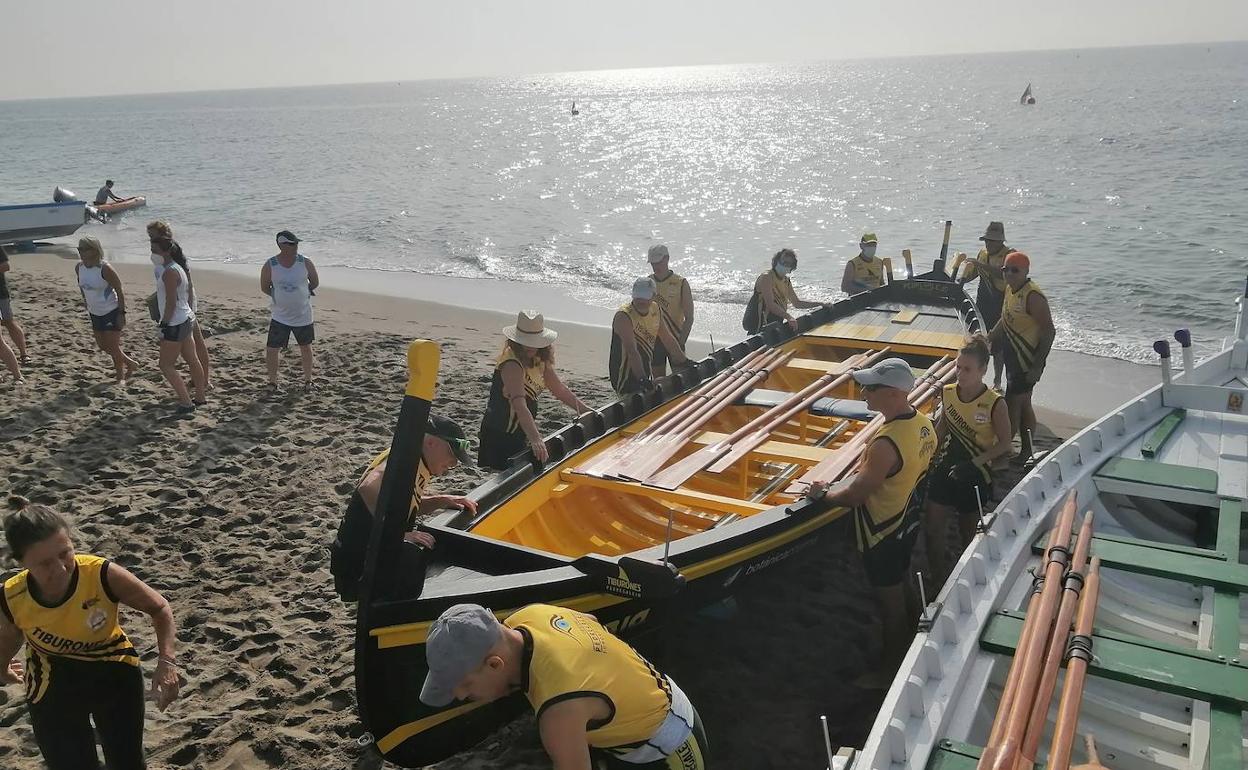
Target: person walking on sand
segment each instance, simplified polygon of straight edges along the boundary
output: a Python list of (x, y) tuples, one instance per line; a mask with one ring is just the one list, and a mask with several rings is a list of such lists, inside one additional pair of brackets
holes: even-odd
[(911, 405), (908, 399), (916, 380), (907, 361), (890, 357), (866, 369), (857, 370), (850, 375), (860, 386), (868, 407), (882, 415), (886, 421), (867, 446), (850, 484), (831, 492), (823, 482), (812, 484), (806, 496), (851, 509), (857, 544), (868, 579), (876, 595), (882, 619), (883, 643), (879, 668), (859, 678), (857, 685), (873, 688), (886, 687), (903, 658), (914, 631), (919, 609), (909, 578), (909, 565), (920, 522), (919, 516), (926, 489), (926, 475), (937, 448), (936, 432), (929, 418)]
[[(162, 595), (120, 565), (99, 556), (76, 553), (68, 518), (49, 508), (12, 495), (3, 525), (8, 549), (24, 569), (4, 582), (0, 603), (0, 656), (5, 684), (25, 684), (28, 711), (36, 743), (49, 770), (98, 770), (97, 735), (109, 770), (142, 770), (145, 766), (143, 743), (145, 699), (139, 654), (119, 624), (119, 607), (124, 605), (149, 615), (156, 636), (157, 656), (150, 694), (162, 712), (178, 697), (180, 686), (176, 656), (176, 631), (172, 609)], [(25, 663), (13, 659), (24, 643), (26, 648)]]
[[(687, 280), (669, 268), (670, 256), (667, 245), (655, 245), (648, 250), (648, 259), (656, 286), (655, 299), (662, 314), (663, 322), (684, 353), (694, 321), (694, 309), (690, 286)], [(667, 352), (664, 346), (655, 346), (651, 377), (658, 379), (667, 374)]]
[(262, 292), (271, 298), (271, 318), (266, 345), (266, 361), (269, 385), (275, 392), (278, 388), (279, 352), (287, 346), (293, 333), (300, 352), (305, 391), (313, 387), (313, 350), (314, 333), (312, 297), (320, 283), (314, 263), (298, 252), (299, 239), (288, 230), (283, 230), (275, 236), (280, 253), (266, 261), (262, 269), (260, 280)]
[[(426, 516), (436, 511), (451, 508), (465, 509), (475, 515), (477, 508), (476, 500), (463, 496), (426, 494), (432, 478), (444, 475), (461, 463), (471, 465), (468, 442), (461, 427), (449, 418), (433, 415), (428, 419), (410, 507), (409, 530), (404, 539), (425, 548), (434, 548), (434, 538), (427, 533), (414, 531), (414, 527)], [(335, 590), (345, 603), (358, 600), (359, 582), (363, 572), (368, 541), (389, 453), (388, 449), (378, 455), (369, 463), (351, 495), (331, 549), (330, 570), (335, 582)]]
[(981, 505), (986, 507), (993, 487), (992, 462), (1011, 451), (1011, 432), (1007, 406), (1002, 394), (984, 383), (990, 356), (989, 344), (983, 335), (975, 335), (962, 346), (955, 363), (956, 381), (943, 387), (939, 422), (936, 427), (939, 449), (931, 471), (924, 527), (931, 578), (934, 586), (942, 585), (947, 575), (948, 519), (951, 513), (957, 513), (962, 546), (969, 544), (974, 535)]
[(547, 390), (579, 415), (592, 410), (585, 404), (561, 381), (555, 367), (554, 342), (558, 333), (545, 327), (543, 314), (530, 310), (523, 310), (518, 313), (516, 323), (502, 329), (506, 340), (503, 350), (496, 360), (489, 397), (480, 427), (477, 465), (496, 470), (506, 470), (511, 458), (528, 446), (539, 463), (546, 463), (548, 452), (535, 419), (541, 393)]
[[(151, 257), (154, 268), (160, 331), (159, 368), (174, 391), (178, 401), (177, 413), (188, 414), (196, 407), (207, 403), (204, 374), (197, 355), (193, 338), (194, 313), (189, 304), (190, 283), (187, 274), (172, 256), (173, 242), (162, 237), (150, 237)], [(179, 356), (185, 361), (190, 372), (194, 393), (194, 400), (176, 366)]]
[(126, 354), (122, 348), (122, 336), (126, 321), (126, 299), (121, 280), (112, 267), (106, 262), (103, 248), (99, 240), (91, 236), (79, 239), (78, 250), (81, 261), (74, 266), (77, 280), (88, 314), (94, 338), (98, 348), (113, 359), (116, 383), (124, 386), (139, 366), (138, 362)]
[(771, 261), (771, 269), (759, 275), (755, 282), (752, 297), (747, 305), (743, 323), (744, 329), (750, 333), (757, 333), (763, 326), (776, 321), (785, 321), (796, 330), (796, 318), (789, 312), (789, 308), (806, 309), (821, 307), (822, 303), (801, 300), (795, 295), (790, 276), (796, 269), (798, 262), (795, 251), (786, 248), (776, 252)]
[(17, 349), (17, 355), (6, 343), (0, 333), (0, 359), (12, 375), (16, 388), (25, 384), (20, 366), (28, 361), (24, 331), (14, 317), (6, 275), (10, 269), (8, 252), (0, 244), (0, 325), (7, 329)]
[(556, 770), (589, 770), (594, 767), (639, 770), (703, 770), (710, 766), (709, 747), (701, 721), (693, 704), (677, 684), (590, 615), (559, 606), (536, 603), (517, 610), (500, 622), (491, 610), (475, 604), (457, 604), (444, 611), (430, 627), (426, 643), (427, 674), (419, 698), (426, 705), (442, 709), (453, 702), (490, 703), (519, 690), (534, 709), (541, 741)]
[(1022, 465), (1029, 461), (1033, 453), (1033, 438), (1037, 423), (1031, 396), (1044, 370), (1056, 334), (1047, 297), (1030, 276), (1030, 259), (1025, 253), (1015, 251), (1006, 256), (1002, 270), (1007, 286), (1000, 321), (992, 328), (991, 339), (1003, 349), (1007, 381), (1006, 398), (1012, 431), (1020, 437), (1020, 452), (1013, 462)]
[(174, 238), (173, 231), (169, 223), (163, 220), (158, 220), (147, 224), (148, 239), (157, 238), (169, 244), (169, 252), (172, 259), (186, 273), (188, 300), (193, 315), (192, 322), (192, 336), (197, 357), (203, 371), (205, 391), (213, 390), (211, 375), (211, 365), (205, 336), (202, 328), (198, 303), (198, 296), (195, 289), (188, 261), (179, 243)]
[[(966, 263), (959, 283), (964, 285), (978, 279), (976, 295), (976, 305), (979, 310), (984, 330), (991, 331), (1000, 320), (1007, 284), (1002, 270), (1006, 256), (1015, 250), (1005, 244), (1005, 230), (1002, 222), (994, 221), (989, 223), (984, 234), (980, 239), (984, 244), (974, 259)], [(1005, 357), (999, 346), (995, 346), (992, 351), (994, 371), (993, 387), (1000, 390)]]
[(875, 257), (878, 243), (876, 234), (869, 232), (863, 234), (860, 240), (860, 253), (847, 262), (842, 277), (841, 288), (846, 294), (851, 295), (883, 286), (883, 261)]
[(663, 346), (674, 365), (684, 366), (689, 362), (679, 343), (661, 320), (661, 312), (655, 309), (656, 284), (652, 276), (637, 278), (632, 289), (632, 300), (618, 309), (613, 318), (611, 346), (609, 356), (609, 377), (615, 391), (621, 395), (642, 391), (651, 385), (652, 364), (656, 346)]

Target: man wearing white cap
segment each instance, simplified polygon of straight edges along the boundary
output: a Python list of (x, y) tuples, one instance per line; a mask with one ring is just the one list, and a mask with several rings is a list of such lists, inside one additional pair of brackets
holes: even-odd
[(480, 466), (497, 470), (507, 469), (513, 457), (524, 450), (526, 442), (539, 464), (548, 460), (548, 451), (535, 420), (541, 393), (547, 390), (579, 415), (590, 410), (560, 379), (554, 366), (554, 342), (558, 333), (545, 327), (543, 314), (530, 310), (523, 310), (518, 313), (516, 323), (502, 329), (506, 340), (503, 350), (496, 361), (489, 398), (480, 429), (477, 461)]
[(313, 310), (311, 298), (319, 284), (319, 277), (313, 262), (298, 252), (299, 239), (289, 230), (283, 230), (275, 236), (280, 253), (265, 262), (260, 279), (262, 291), (271, 298), (271, 320), (266, 343), (266, 361), (269, 385), (275, 391), (278, 387), (279, 351), (287, 347), (292, 333), (300, 349), (304, 389), (311, 389), (313, 378), (313, 357), (312, 346), (314, 339)]
[(475, 604), (460, 604), (445, 610), (431, 626), (426, 643), (427, 674), (419, 699), (428, 706), (445, 707), (455, 700), (488, 703), (520, 690), (534, 708), (542, 743), (557, 770), (592, 770), (594, 760), (604, 760), (607, 768), (641, 770), (704, 770), (708, 766), (707, 743), (701, 721), (689, 699), (671, 678), (664, 675), (627, 644), (616, 637), (590, 615), (552, 605), (535, 604), (519, 609), (500, 622), (490, 610)]
[[(655, 297), (662, 315), (663, 323), (684, 352), (694, 320), (694, 310), (690, 287), (687, 280), (669, 268), (670, 256), (667, 245), (651, 246), (648, 253), (648, 260), (651, 266), (656, 287)], [(657, 379), (667, 374), (667, 357), (665, 348), (658, 346), (654, 352), (652, 376)]]
[(654, 278), (647, 276), (636, 279), (633, 285), (631, 301), (621, 306), (613, 318), (611, 347), (609, 361), (609, 377), (616, 392), (621, 395), (637, 392), (649, 387), (651, 383), (651, 364), (654, 359), (656, 345), (662, 345), (674, 365), (684, 366), (688, 361), (680, 345), (664, 323), (660, 322), (661, 312), (654, 308), (656, 289)]
[(916, 382), (909, 364), (901, 358), (887, 358), (873, 366), (853, 373), (869, 408), (879, 413), (886, 420), (863, 452), (863, 458), (851, 482), (842, 489), (829, 493), (824, 483), (813, 484), (807, 496), (851, 508), (858, 548), (862, 555), (865, 571), (880, 604), (884, 641), (879, 670), (864, 677), (859, 683), (873, 687), (889, 683), (914, 633), (914, 621), (918, 613), (917, 600), (907, 578), (912, 550), (918, 533), (928, 468), (937, 450), (937, 437), (931, 420), (908, 402)]

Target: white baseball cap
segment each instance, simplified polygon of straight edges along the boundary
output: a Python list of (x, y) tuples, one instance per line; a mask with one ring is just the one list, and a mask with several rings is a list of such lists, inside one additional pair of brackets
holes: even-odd
[(652, 277), (640, 277), (634, 283), (632, 289), (632, 296), (635, 299), (650, 300), (655, 296), (656, 290), (656, 286)]
[(859, 385), (877, 385), (894, 388), (908, 393), (914, 388), (915, 380), (912, 369), (906, 361), (900, 358), (887, 358), (868, 368), (853, 372), (852, 377)]
[(662, 244), (651, 246), (648, 252), (648, 261), (652, 264), (657, 263), (669, 258), (670, 254), (667, 246)]

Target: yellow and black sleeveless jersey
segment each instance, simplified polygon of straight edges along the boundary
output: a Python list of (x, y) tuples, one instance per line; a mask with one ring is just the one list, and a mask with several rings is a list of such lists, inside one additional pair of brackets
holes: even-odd
[(1001, 249), (991, 254), (982, 248), (974, 259), (966, 262), (963, 275), (965, 280), (972, 280), (978, 275), (982, 284), (987, 282), (998, 296), (1004, 295), (1007, 285), (1002, 274), (998, 272), (994, 275), (988, 271), (980, 271), (977, 265), (986, 265), (995, 268), (999, 271), (1003, 267), (1005, 258), (1008, 254), (1016, 250), (1012, 247), (1003, 245)]
[[(946, 470), (960, 463), (968, 461), (990, 448), (996, 441), (992, 420), (992, 413), (1002, 396), (998, 391), (985, 385), (982, 393), (969, 401), (963, 401), (958, 394), (957, 383), (952, 383), (943, 387), (942, 396), (942, 418), (945, 428), (945, 434), (937, 465)], [(981, 472), (987, 477), (987, 471), (981, 467)]]
[(922, 501), (924, 480), (937, 448), (936, 434), (931, 421), (926, 415), (916, 411), (910, 415), (896, 418), (885, 423), (872, 440), (872, 444), (882, 441), (892, 442), (901, 458), (901, 468), (893, 474), (854, 511), (858, 546), (860, 550), (870, 549), (898, 529), (908, 516)]
[(498, 358), (494, 371), (489, 397), (482, 425), (506, 433), (515, 433), (523, 430), (509, 400), (505, 397), (502, 370), (505, 363), (514, 362), (523, 369), (524, 377), (525, 397), (530, 413), (536, 418), (538, 411), (538, 398), (545, 389), (545, 362), (537, 358), (532, 365), (526, 367), (517, 356), (510, 345), (506, 345)]
[(874, 258), (869, 261), (860, 254), (850, 260), (854, 280), (871, 288), (876, 288), (883, 285), (883, 268), (882, 259)]
[(1028, 301), (1033, 294), (1045, 297), (1044, 293), (1033, 280), (1028, 279), (1017, 292), (1007, 287), (1002, 313), (1005, 338), (1022, 366), (1029, 369), (1035, 361), (1038, 352), (1041, 332), (1039, 324), (1027, 311)]
[(540, 719), (544, 710), (564, 700), (586, 697), (599, 697), (608, 704), (611, 717), (588, 725), (588, 743), (592, 748), (609, 749), (639, 745), (651, 738), (667, 716), (672, 704), (670, 685), (667, 679), (629, 645), (615, 637), (591, 616), (556, 606), (536, 604), (523, 608), (507, 618), (504, 624), (521, 632), (526, 640), (521, 687)]
[(777, 321), (783, 320), (783, 316), (777, 316), (768, 312), (767, 304), (763, 301), (758, 287), (760, 278), (765, 291), (769, 291), (774, 301), (778, 306), (787, 311), (796, 297), (789, 277), (779, 275), (772, 269), (756, 278), (754, 294), (749, 306), (754, 309), (757, 317), (751, 327), (755, 332), (764, 325)]
[(108, 559), (80, 554), (75, 556), (76, 565), (67, 596), (54, 606), (33, 594), (28, 571), (24, 570), (4, 583), (3, 600), (0, 606), (9, 621), (24, 634), (27, 649), (25, 681), (27, 700), (38, 703), (50, 686), (53, 660), (64, 659), (85, 662), (118, 662), (139, 666), (138, 654), (118, 623), (118, 601), (107, 584)]
[(655, 299), (662, 313), (663, 320), (669, 331), (678, 342), (682, 339), (682, 332), (685, 319), (682, 297), (687, 280), (669, 269), (668, 276), (661, 280), (655, 279), (657, 290)]
[[(413, 495), (410, 507), (409, 523), (414, 523), (419, 506), (426, 489), (431, 480), (431, 475), (422, 458), (418, 463), (417, 476), (413, 490)], [(381, 464), (387, 460), (390, 450), (386, 449), (372, 459), (361, 476), (361, 482), (377, 469)]]
[[(626, 314), (632, 320), (635, 341), (643, 366), (648, 366), (653, 358), (655, 344), (662, 344), (657, 340), (661, 313), (652, 302), (649, 312), (644, 315), (638, 312), (631, 301), (619, 307), (618, 312)], [(639, 373), (630, 371), (629, 362), (618, 334), (613, 331), (609, 362), (609, 375), (612, 384), (617, 393), (630, 392), (636, 379), (650, 377), (649, 369)]]

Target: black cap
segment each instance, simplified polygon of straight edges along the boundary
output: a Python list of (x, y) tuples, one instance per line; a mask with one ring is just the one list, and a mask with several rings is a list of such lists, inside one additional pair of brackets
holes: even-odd
[(299, 243), (300, 239), (288, 230), (284, 230), (277, 233), (276, 237), (277, 243), (281, 244), (284, 238), (287, 242), (294, 243)]
[(464, 431), (457, 423), (448, 418), (436, 415), (430, 415), (426, 429), (426, 434), (431, 435), (446, 441), (461, 464), (468, 466), (474, 464), (468, 451), (469, 445)]

